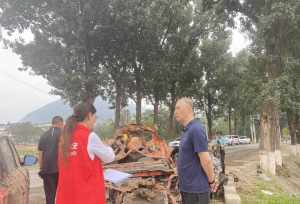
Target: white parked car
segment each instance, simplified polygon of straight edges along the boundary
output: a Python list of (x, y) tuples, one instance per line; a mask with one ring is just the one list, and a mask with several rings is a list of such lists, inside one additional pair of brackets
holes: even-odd
[(250, 138), (249, 138), (246, 136), (240, 136), (239, 139), (239, 143), (242, 144), (250, 144), (251, 142)]
[(228, 145), (238, 145), (240, 143), (239, 138), (239, 136), (237, 135), (225, 135), (225, 137), (229, 139)]
[(180, 138), (179, 138), (175, 139), (175, 140), (168, 143), (169, 147), (175, 148), (179, 148), (180, 144)]

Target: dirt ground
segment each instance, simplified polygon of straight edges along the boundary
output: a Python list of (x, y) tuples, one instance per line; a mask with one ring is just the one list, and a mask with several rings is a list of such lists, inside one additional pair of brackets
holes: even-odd
[(282, 145), (281, 150), (282, 148), (283, 163), (283, 167), (277, 171), (278, 173), (277, 182), (282, 186), (284, 191), (291, 195), (300, 196), (300, 157), (298, 156), (294, 156), (290, 150), (289, 145)]
[(41, 187), (37, 187), (39, 188), (31, 188), (30, 191), (30, 202), (28, 203), (33, 204), (45, 204), (45, 200), (43, 188)]
[(276, 199), (285, 199), (287, 200), (281, 203), (289, 203), (289, 199), (297, 199), (297, 203), (300, 195), (300, 157), (293, 156), (288, 145), (284, 143), (281, 147), (282, 156), (283, 160), (283, 168), (277, 168), (277, 176), (272, 176), (258, 173), (259, 160), (258, 149), (249, 149), (242, 151), (231, 153), (233, 152), (227, 154), (226, 163), (227, 167), (226, 172), (228, 174), (232, 174), (237, 180), (236, 184), (238, 193), (242, 196), (242, 203), (248, 203), (245, 201), (243, 202), (243, 198), (247, 200), (248, 196), (249, 197), (260, 199), (265, 196), (260, 194), (262, 194), (260, 190), (264, 189), (268, 190), (274, 194), (270, 196), (270, 199), (273, 199), (276, 203)]
[(45, 204), (45, 197), (44, 193), (42, 180), (40, 179), (38, 175), (38, 171), (37, 168), (31, 168), (29, 169), (30, 177), (30, 196), (29, 198), (30, 202), (28, 203), (33, 204)]
[[(236, 183), (236, 185), (238, 193), (242, 192), (246, 194), (250, 192), (253, 192), (253, 188), (255, 188), (255, 183), (257, 172), (257, 166), (259, 163), (259, 161), (258, 146), (251, 146), (251, 148), (245, 147), (245, 149), (242, 149), (233, 151), (228, 151), (225, 157), (226, 158), (225, 162), (226, 168), (226, 174), (233, 175), (233, 177), (238, 179)], [(243, 146), (239, 147), (243, 148)]]

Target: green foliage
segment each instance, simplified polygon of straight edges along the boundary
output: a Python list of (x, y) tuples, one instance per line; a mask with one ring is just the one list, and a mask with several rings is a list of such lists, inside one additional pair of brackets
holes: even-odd
[(225, 135), (229, 134), (228, 126), (228, 122), (221, 117), (217, 118), (214, 122), (213, 128), (213, 132), (214, 132), (219, 135)]
[(32, 145), (17, 145), (15, 146), (19, 155), (21, 159), (26, 155), (33, 155), (38, 156), (38, 148), (36, 144)]
[(8, 130), (12, 135), (15, 142), (21, 144), (37, 144), (41, 135), (42, 135), (44, 131), (40, 128), (35, 126), (30, 123), (18, 123), (14, 124), (11, 124), (8, 128)]
[[(270, 181), (265, 181), (257, 180), (256, 182), (255, 191), (247, 194), (247, 195), (243, 194), (241, 195), (242, 203), (249, 204), (261, 204), (259, 203), (276, 204), (278, 203), (283, 204), (298, 203), (300, 202), (300, 198), (296, 196), (292, 196), (283, 191), (283, 190), (280, 186), (275, 180), (274, 178)], [(266, 191), (270, 191), (274, 194), (270, 195), (267, 195), (262, 192), (263, 190)]]
[[(248, 0), (244, 2), (244, 7), (243, 12), (245, 15), (242, 20), (244, 26), (251, 34), (253, 42), (252, 47), (252, 51), (255, 56), (254, 64), (261, 66), (261, 73), (256, 76), (256, 80), (260, 80), (262, 89), (261, 88), (259, 97), (263, 99), (270, 99), (275, 101), (279, 105), (287, 106), (286, 105), (292, 97), (287, 96), (290, 92), (292, 96), (296, 85), (292, 84), (296, 81), (292, 78), (299, 77), (295, 68), (298, 67), (299, 70), (299, 42), (300, 38), (298, 34), (300, 30), (299, 25), (300, 20), (298, 16), (300, 12), (300, 4), (298, 0), (286, 1), (281, 0), (269, 1), (256, 1)], [(250, 29), (248, 24), (252, 24), (257, 29)], [(294, 67), (293, 72), (288, 70)], [(289, 73), (294, 73), (291, 75), (287, 74)], [(285, 82), (290, 81), (290, 83)]]
[(108, 121), (102, 124), (98, 124), (95, 128), (95, 132), (99, 135), (102, 140), (104, 140), (108, 139), (113, 138), (115, 129), (114, 128), (114, 122), (112, 121)]
[(154, 126), (153, 121), (153, 112), (149, 110), (146, 110), (143, 114), (143, 124), (148, 125), (154, 127), (156, 127), (159, 135), (163, 138), (167, 140), (173, 139), (175, 138), (168, 134), (168, 123), (165, 121), (168, 121), (169, 113), (169, 111), (165, 108), (167, 107), (162, 106), (159, 111), (158, 117), (158, 121), (157, 126)]
[[(0, 24), (10, 34), (30, 29), (34, 36), (34, 40), (28, 44), (23, 40), (9, 41), (2, 39), (20, 55), (23, 62), (22, 70), (31, 70), (35, 74), (45, 77), (53, 88), (52, 93), (59, 95), (72, 104), (82, 100), (92, 100), (99, 95), (107, 98), (116, 110), (116, 120), (119, 120), (118, 114), (130, 97), (137, 103), (136, 119), (137, 123), (141, 112), (141, 100), (145, 98), (154, 104), (169, 107), (168, 111), (163, 108), (158, 113), (158, 131), (165, 137), (171, 137), (171, 133), (166, 133), (168, 124), (172, 125), (175, 103), (178, 98), (184, 96), (193, 97), (197, 108), (204, 110), (207, 116), (209, 131), (213, 128), (217, 131), (226, 132), (224, 118), (235, 119), (237, 132), (247, 132), (249, 124), (249, 115), (260, 112), (263, 102), (270, 100), (283, 111), (300, 112), (300, 34), (300, 2), (296, 0), (276, 0), (272, 1), (262, 0), (225, 0), (214, 1), (208, 0), (156, 0), (152, 1), (138, 0), (88, 0), (84, 1), (74, 0), (17, 1), (4, 0), (0, 1)], [(234, 27), (234, 20), (239, 12), (239, 19), (252, 42), (249, 52), (243, 51), (233, 58), (228, 51), (232, 36), (227, 27)], [(96, 130), (105, 138), (112, 135), (112, 123), (108, 122)], [(144, 115), (143, 123), (151, 125), (154, 115), (148, 110)]]
[(285, 139), (289, 138), (289, 129), (287, 128), (283, 128), (282, 133), (282, 134)]
[(2, 11), (0, 22), (3, 27), (11, 33), (15, 31), (23, 32), (26, 29), (30, 29), (34, 35), (34, 40), (28, 44), (21, 40), (10, 43), (16, 53), (20, 54), (24, 65), (23, 70), (31, 69), (35, 74), (40, 75), (47, 79), (54, 88), (53, 93), (61, 96), (73, 104), (83, 100), (92, 100), (97, 96), (102, 93), (102, 88), (106, 79), (104, 71), (99, 68), (99, 51), (95, 42), (99, 41), (97, 33), (100, 25), (104, 26), (102, 20), (103, 16), (98, 14), (106, 14), (107, 5), (105, 1), (101, 1), (89, 0), (84, 2), (78, 1), (64, 0), (66, 1), (26, 1), (18, 1), (14, 2), (8, 1), (2, 1), (0, 6)]

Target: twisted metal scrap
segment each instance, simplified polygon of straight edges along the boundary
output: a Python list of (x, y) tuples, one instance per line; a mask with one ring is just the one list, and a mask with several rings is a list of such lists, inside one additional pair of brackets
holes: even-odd
[[(112, 164), (104, 166), (107, 168), (111, 168), (132, 174), (133, 176), (129, 181), (118, 186), (108, 182), (106, 182), (106, 187), (109, 194), (109, 202), (116, 204), (123, 204), (121, 203), (131, 204), (140, 203), (138, 204), (147, 203), (176, 204), (176, 193), (176, 189), (177, 178), (174, 161), (170, 158), (171, 150), (163, 139), (159, 137), (156, 129), (142, 125), (131, 124), (116, 131), (112, 145), (113, 148), (116, 154), (116, 161)], [(147, 135), (149, 140), (147, 142)]]

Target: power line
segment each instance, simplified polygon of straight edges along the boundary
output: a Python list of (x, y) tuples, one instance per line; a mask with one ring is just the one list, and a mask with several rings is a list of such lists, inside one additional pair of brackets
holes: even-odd
[(24, 85), (41, 93), (49, 95), (49, 93), (44, 91), (45, 90), (39, 89), (41, 88), (36, 87), (29, 83), (16, 78), (16, 77), (13, 76), (5, 72), (1, 71), (2, 76), (4, 76), (10, 78), (12, 80)]

